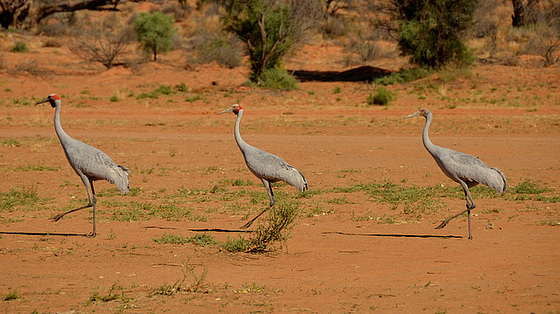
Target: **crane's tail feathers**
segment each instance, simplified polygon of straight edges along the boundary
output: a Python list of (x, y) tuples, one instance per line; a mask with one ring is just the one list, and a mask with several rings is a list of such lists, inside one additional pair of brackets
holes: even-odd
[(115, 174), (113, 182), (110, 182), (115, 184), (123, 195), (128, 193), (129, 189), (129, 175), (130, 171), (125, 167), (120, 165), (116, 165), (119, 166), (113, 170), (115, 170)]
[(494, 169), (500, 175), (503, 182), (503, 187), (502, 185), (501, 190), (498, 190), (499, 195), (500, 194), (504, 192), (507, 188), (507, 183), (505, 178), (502, 172), (497, 168), (491, 168)]
[(298, 185), (298, 188), (300, 191), (302, 193), (307, 190), (308, 190), (308, 183), (305, 177), (300, 171), (296, 169), (301, 177), (303, 181), (303, 182), (300, 188)]
[(492, 171), (493, 175), (488, 178), (487, 182), (482, 182), (491, 188), (495, 189), (498, 193), (499, 194), (503, 193), (506, 189), (507, 185), (506, 180), (504, 176), (500, 170), (496, 168), (490, 168)]
[(286, 181), (285, 182), (294, 186), (302, 193), (306, 191), (308, 188), (307, 184), (307, 180), (301, 171), (300, 171), (295, 168), (290, 166), (292, 171), (291, 170), (291, 174), (290, 178)]

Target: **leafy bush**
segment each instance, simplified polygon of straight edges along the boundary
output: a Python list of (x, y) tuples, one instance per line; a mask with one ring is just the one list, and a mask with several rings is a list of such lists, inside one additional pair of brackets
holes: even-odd
[(367, 100), (368, 104), (373, 105), (378, 105), (387, 106), (393, 98), (394, 97), (385, 87), (381, 86), (377, 88), (375, 95), (371, 92)]
[(173, 26), (174, 20), (172, 15), (164, 14), (160, 12), (142, 12), (134, 19), (132, 24), (134, 30), (137, 35), (139, 40), (145, 51), (153, 53), (153, 60), (157, 62), (157, 57), (158, 53), (171, 50), (173, 42), (172, 40), (175, 30)]
[(21, 53), (29, 52), (29, 49), (26, 42), (20, 41), (16, 41), (12, 47), (11, 46), (10, 52)]
[(437, 0), (431, 1), (415, 0), (407, 1), (393, 1), (397, 8), (399, 23), (398, 33), (399, 37), (398, 44), (402, 53), (410, 56), (410, 62), (417, 65), (438, 68), (451, 62), (462, 66), (471, 64), (474, 60), (473, 54), (463, 42), (466, 32), (471, 25), (473, 17), (478, 1), (468, 0)]
[(320, 6), (318, 1), (312, 0), (296, 0), (282, 1), (260, 0), (238, 0), (234, 1), (218, 1), (225, 7), (227, 14), (225, 21), (226, 29), (235, 34), (246, 44), (249, 58), (251, 72), (250, 81), (258, 82), (266, 69), (281, 68), (281, 59), (302, 36), (307, 30), (315, 26), (315, 21), (320, 13)]
[(271, 89), (288, 90), (292, 90), (297, 89), (297, 80), (293, 76), (289, 75), (285, 69), (281, 68), (272, 68), (263, 70), (261, 75), (257, 83), (264, 88)]

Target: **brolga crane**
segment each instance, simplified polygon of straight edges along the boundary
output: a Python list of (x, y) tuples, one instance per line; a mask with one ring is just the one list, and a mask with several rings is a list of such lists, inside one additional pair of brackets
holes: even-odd
[[(301, 193), (308, 189), (308, 184), (306, 179), (302, 173), (298, 170), (279, 157), (247, 144), (241, 137), (239, 129), (240, 123), (243, 113), (242, 107), (235, 103), (234, 105), (218, 114), (222, 114), (232, 112), (237, 116), (236, 122), (234, 128), (234, 135), (238, 146), (242, 153), (248, 168), (255, 176), (261, 180), (267, 191), (270, 199), (270, 208), (274, 208), (276, 201), (273, 193), (271, 184), (279, 181), (283, 181), (299, 189)], [(260, 213), (240, 228), (247, 228), (269, 208), (266, 208)]]
[(506, 180), (502, 173), (497, 168), (489, 167), (477, 157), (434, 145), (429, 139), (428, 132), (433, 116), (429, 110), (424, 108), (405, 117), (404, 119), (419, 116), (427, 118), (423, 130), (422, 139), (425, 147), (432, 156), (444, 174), (462, 186), (466, 200), (466, 210), (463, 211), (444, 220), (436, 229), (444, 228), (450, 221), (466, 212), (468, 219), (469, 239), (472, 239), (470, 216), (470, 211), (476, 207), (468, 189), (479, 184), (483, 184), (494, 189), (500, 194), (505, 191), (507, 185)]
[(107, 154), (96, 148), (74, 139), (67, 135), (61, 126), (60, 119), (61, 99), (57, 94), (52, 94), (35, 104), (39, 104), (48, 102), (54, 108), (56, 108), (54, 120), (55, 130), (70, 165), (81, 179), (87, 190), (89, 201), (87, 205), (56, 215), (52, 220), (56, 222), (66, 215), (73, 212), (86, 208), (93, 207), (93, 231), (87, 235), (95, 238), (96, 232), (96, 207), (97, 199), (95, 193), (93, 182), (97, 180), (106, 180), (111, 183), (116, 185), (122, 194), (126, 194), (129, 190), (129, 173), (128, 169), (115, 163)]

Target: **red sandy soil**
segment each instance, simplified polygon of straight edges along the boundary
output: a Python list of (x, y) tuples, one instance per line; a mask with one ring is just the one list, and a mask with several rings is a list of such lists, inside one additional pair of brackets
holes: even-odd
[[(450, 81), (433, 76), (416, 82), (388, 87), (397, 97), (387, 108), (367, 105), (366, 98), (374, 90), (364, 82), (301, 82), (297, 91), (274, 92), (245, 86), (247, 69), (205, 65), (186, 70), (169, 54), (159, 63), (146, 63), (135, 72), (124, 68), (105, 69), (85, 64), (63, 48), (41, 48), (40, 39), (29, 54), (4, 53), (5, 68), (0, 75), (0, 193), (34, 187), (43, 202), (33, 209), (0, 210), (0, 297), (16, 292), (17, 299), (0, 301), (0, 311), (8, 313), (137, 312), (400, 312), (455, 313), (459, 312), (546, 313), (560, 311), (559, 203), (501, 197), (475, 199), (472, 221), (474, 240), (468, 240), (466, 217), (458, 218), (441, 230), (434, 230), (441, 220), (465, 208), (463, 198), (436, 198), (439, 209), (416, 216), (405, 214), (403, 205), (380, 204), (365, 192), (341, 193), (331, 189), (361, 183), (389, 181), (409, 187), (457, 186), (443, 175), (420, 142), (424, 118), (402, 120), (403, 116), (428, 106), (435, 115), (430, 134), (434, 143), (480, 157), (486, 164), (502, 169), (511, 188), (529, 179), (548, 189), (547, 196), (558, 196), (560, 168), (560, 71), (558, 67), (480, 65), (469, 73)], [(276, 250), (265, 254), (229, 253), (216, 246), (162, 244), (152, 241), (166, 233), (189, 238), (208, 228), (218, 241), (244, 236), (235, 230), (267, 204), (265, 189), (247, 169), (232, 136), (235, 116), (214, 114), (238, 102), (246, 109), (241, 128), (246, 142), (282, 157), (306, 175), (311, 191), (322, 191), (302, 199), (291, 186), (277, 186), (278, 198), (299, 202), (301, 211), (287, 241)], [(60, 211), (87, 203), (85, 189), (66, 161), (52, 125), (54, 110), (47, 105), (31, 105), (52, 92), (62, 96), (62, 124), (69, 135), (97, 147), (131, 170), (131, 188), (136, 188), (136, 195), (119, 196), (108, 182), (97, 182), (98, 204), (97, 238), (61, 234), (83, 234), (91, 231), (91, 210), (76, 212), (55, 223), (48, 220)], [(239, 194), (225, 193), (224, 197), (201, 194), (181, 198), (177, 206), (205, 219), (156, 218), (143, 211), (144, 219), (116, 220), (119, 209), (109, 202), (166, 204), (179, 189), (208, 190), (220, 185), (230, 192), (246, 190), (262, 193), (255, 205), (249, 198), (232, 199)], [(343, 53), (333, 45), (305, 46), (287, 65), (288, 69), (314, 71), (345, 71), (340, 61)], [(172, 86), (182, 83), (190, 89), (184, 92), (137, 100), (141, 92), (149, 93), (163, 84)], [(25, 60), (37, 60), (38, 76), (12, 69)], [(156, 294), (159, 288), (177, 283), (187, 288), (169, 295)], [(399, 65), (383, 59), (376, 66), (395, 71)], [(234, 186), (222, 183), (240, 178), (254, 185)], [(114, 301), (95, 299), (99, 296), (115, 295)], [(395, 217), (392, 224), (378, 217)], [(111, 95), (119, 95), (120, 101), (110, 102)], [(201, 279), (197, 291), (194, 277)], [(232, 210), (238, 202), (243, 209)]]

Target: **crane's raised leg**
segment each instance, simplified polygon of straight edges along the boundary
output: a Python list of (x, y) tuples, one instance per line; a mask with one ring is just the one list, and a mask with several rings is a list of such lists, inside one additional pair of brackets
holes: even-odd
[(63, 218), (66, 215), (76, 211), (91, 207), (93, 207), (93, 231), (86, 236), (92, 237), (96, 237), (96, 205), (97, 199), (94, 192), (93, 181), (91, 181), (86, 177), (82, 175), (82, 179), (86, 188), (88, 194), (89, 202), (87, 205), (56, 215), (51, 221), (56, 222)]
[(466, 201), (466, 207), (467, 209), (461, 212), (446, 219), (439, 225), (434, 229), (441, 229), (445, 227), (449, 222), (455, 218), (460, 216), (467, 212), (468, 224), (469, 235), (468, 239), (472, 239), (471, 228), (471, 226), (470, 211), (476, 207), (476, 205), (473, 200), (470, 194), (468, 187), (465, 182), (460, 182), (464, 190)]
[(256, 216), (252, 219), (248, 221), (245, 225), (241, 226), (240, 229), (245, 229), (251, 226), (253, 222), (263, 214), (270, 208), (271, 208), (275, 209), (273, 207), (276, 203), (276, 201), (271, 187), (270, 182), (264, 179), (261, 179), (264, 185), (267, 190), (270, 200), (270, 204), (269, 208), (266, 208), (262, 211)]

